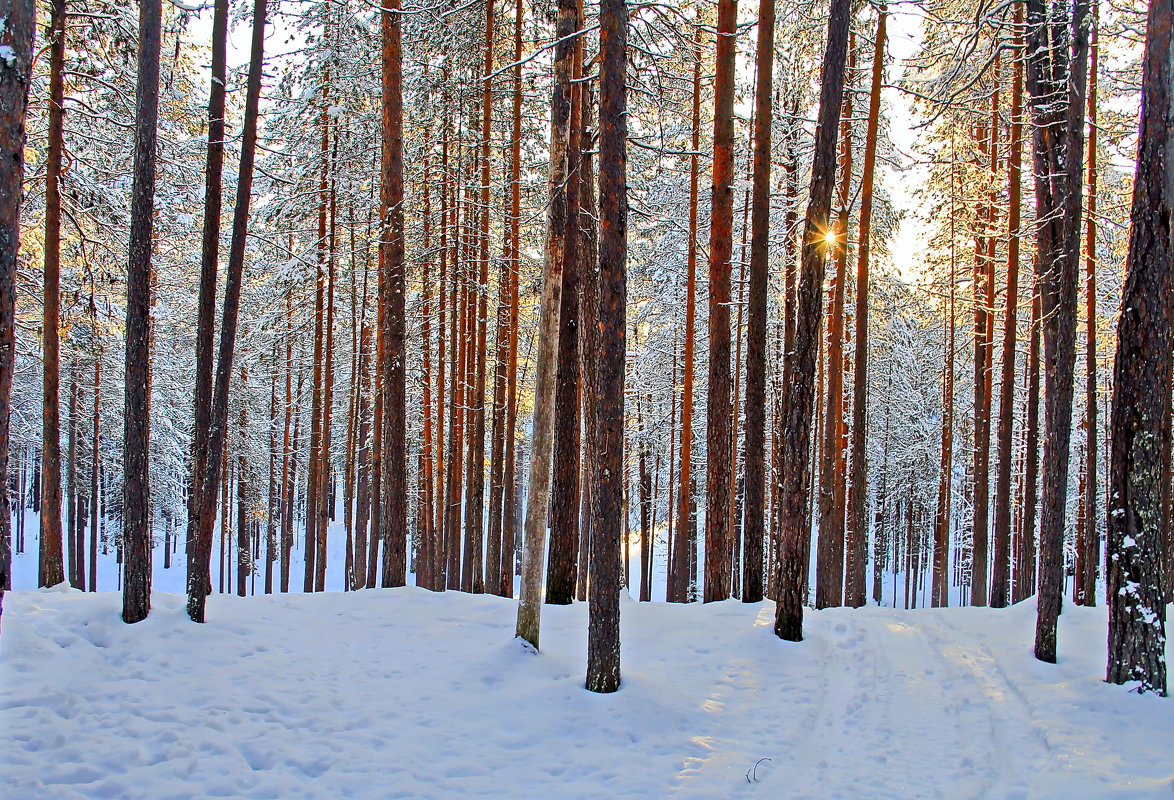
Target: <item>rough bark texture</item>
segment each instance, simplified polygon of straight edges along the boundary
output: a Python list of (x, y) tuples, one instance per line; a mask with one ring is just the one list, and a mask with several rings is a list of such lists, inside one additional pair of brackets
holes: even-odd
[(390, 0), (381, 13), (382, 57), (382, 99), (381, 218), (380, 263), (382, 302), (386, 309), (386, 328), (381, 332), (384, 348), (382, 364), (383, 430), (380, 499), (380, 536), (384, 548), (382, 560), (382, 587), (405, 585), (407, 568), (406, 413), (405, 292), (403, 152), (403, 135), (401, 21), (399, 0)]
[[(267, 0), (255, 0), (249, 74), (246, 92), (245, 115), (228, 267), (225, 282), (225, 292), (211, 413), (209, 421), (208, 453), (220, 453), (225, 446), (227, 434), (229, 387), (235, 350), (240, 294), (242, 286), (257, 130)], [(215, 516), (216, 488), (219, 484), (222, 459), (214, 458), (206, 462), (198, 518), (199, 558), (210, 558)], [(189, 583), (188, 615), (195, 622), (204, 622), (207, 582), (197, 580)], [(199, 570), (208, 576), (210, 563), (206, 560)]]
[(125, 549), (125, 571), (122, 618), (130, 624), (145, 619), (150, 611), (151, 570), (151, 529), (149, 475), (150, 425), (150, 314), (152, 238), (156, 171), (156, 152), (161, 39), (161, 0), (140, 0), (139, 47), (137, 70), (134, 164), (127, 286), (124, 439), (123, 545)]
[(44, 294), (42, 327), (43, 351), (43, 409), (42, 426), (39, 567), (39, 586), (53, 586), (65, 580), (63, 554), (60, 430), (60, 233), (61, 211), (60, 185), (63, 145), (64, 84), (63, 79), (66, 27), (66, 0), (53, 0), (50, 9), (50, 65), (48, 150), (46, 157), (44, 268)]
[(1174, 214), (1174, 105), (1171, 101), (1174, 4), (1168, 0), (1153, 0), (1149, 12), (1142, 90), (1143, 102), (1132, 213), (1132, 224), (1118, 335), (1110, 429), (1111, 442), (1108, 559), (1109, 638), (1107, 680), (1114, 683), (1139, 681), (1141, 690), (1166, 694), (1165, 631), (1166, 605), (1163, 595), (1163, 540), (1169, 533), (1169, 520), (1163, 517), (1163, 501), (1170, 476), (1162, 470), (1163, 452), (1170, 441), (1171, 320), (1174, 296), (1172, 229)]
[[(558, 364), (556, 377), (554, 462), (547, 575), (546, 602), (554, 604), (569, 604), (574, 597), (578, 556), (580, 463), (579, 360), (581, 272), (580, 235), (581, 85), (572, 82), (567, 151), (568, 162), (564, 270), (560, 314)], [(579, 79), (582, 49), (577, 36), (572, 52), (571, 81)], [(574, 31), (581, 27), (580, 13), (577, 2), (572, 22)]]
[[(15, 295), (19, 248), (19, 229), (26, 133), (26, 115), (35, 30), (35, 0), (13, 0), (8, 6), (8, 18), (4, 30), (0, 32), (0, 44), (11, 48), (12, 58), (0, 60), (0, 486), (7, 486), (11, 397), (15, 363)], [(0, 593), (10, 587), (12, 550), (11, 521), (8, 492), (0, 490)], [(23, 510), (23, 494), (17, 506)]]
[(757, 51), (757, 70), (754, 147), (753, 195), (746, 369), (745, 430), (745, 505), (744, 534), (745, 550), (742, 600), (750, 604), (763, 600), (763, 557), (766, 463), (765, 435), (766, 411), (766, 342), (770, 209), (771, 145), (775, 15), (775, 0), (760, 0)]
[(1067, 494), (1074, 373), (1080, 222), (1082, 218), (1083, 122), (1088, 45), (1087, 14), (1089, 0), (1077, 0), (1070, 12), (1066, 5), (1046, 7), (1043, 0), (1028, 0), (1026, 81), (1034, 125), (1034, 162), (1037, 228), (1037, 279), (1039, 283), (1044, 351), (1044, 440), (1040, 531), (1039, 600), (1034, 654), (1040, 661), (1056, 662), (1056, 627), (1062, 604), (1064, 556), (1063, 543)]
[(804, 236), (798, 287), (794, 349), (787, 354), (789, 379), (784, 388), (783, 408), (785, 416), (782, 488), (780, 580), (774, 631), (781, 639), (801, 641), (809, 533), (806, 520), (809, 495), (811, 427), (821, 311), (824, 264), (828, 249), (826, 239), (835, 174), (838, 127), (843, 96), (851, 5), (850, 0), (832, 0), (829, 11), (828, 37), (823, 66), (808, 208), (804, 225)]
[(599, 463), (593, 466), (599, 474), (590, 565), (591, 579), (586, 688), (597, 693), (615, 692), (620, 687), (620, 606), (619, 540), (623, 529), (622, 508), (626, 302), (627, 212), (626, 173), (626, 77), (627, 6), (624, 0), (602, 0), (600, 7), (600, 148), (599, 205), (601, 229), (599, 258), (601, 291), (600, 300), (601, 343), (596, 401), (598, 412)]
[(704, 602), (726, 599), (730, 594), (730, 506), (733, 478), (733, 465), (730, 458), (731, 428), (730, 310), (733, 204), (733, 115), (735, 52), (734, 48), (737, 10), (736, 0), (719, 0), (716, 51), (716, 74), (714, 88), (714, 150), (711, 197), (709, 272), (709, 359), (707, 413), (707, 459), (705, 537)]
[(209, 457), (208, 440), (211, 418), (215, 298), (219, 249), (225, 128), (226, 50), (228, 19), (228, 0), (215, 0), (213, 13), (211, 77), (209, 98), (205, 179), (205, 197), (197, 319), (196, 350), (196, 377), (194, 391), (192, 469), (189, 486), (187, 531), (186, 535), (188, 612), (193, 620), (202, 617), (203, 599), (211, 590), (210, 561), (212, 539), (201, 539), (199, 517), (203, 507), (201, 496)]
[(559, 0), (555, 35), (558, 41), (555, 51), (551, 117), (551, 139), (548, 180), (549, 198), (546, 238), (546, 261), (540, 312), (532, 451), (524, 533), (523, 571), (516, 634), (535, 648), (539, 647), (540, 617), (543, 591), (542, 578), (551, 484), (551, 467), (554, 445), (554, 426), (560, 321), (568, 226), (567, 180), (569, 175), (568, 150), (572, 100), (571, 81), (573, 55), (576, 45), (572, 35), (576, 29), (577, 9), (574, 0)]

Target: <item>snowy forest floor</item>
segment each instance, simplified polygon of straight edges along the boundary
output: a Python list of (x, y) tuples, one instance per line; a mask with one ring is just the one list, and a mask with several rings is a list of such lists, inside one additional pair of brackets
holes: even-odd
[(119, 621), (120, 595), (66, 590), (19, 591), (5, 596), (0, 653), (0, 793), (9, 798), (417, 798), (516, 797), (540, 798), (1061, 797), (1174, 797), (1174, 702), (1104, 684), (1105, 611), (1065, 606), (1059, 631), (1060, 664), (1047, 666), (1031, 658), (1034, 606), (901, 611), (876, 607), (809, 612), (805, 643), (784, 643), (773, 636), (771, 603), (670, 606), (623, 601), (623, 689), (605, 697), (583, 690), (587, 606), (549, 607), (543, 610), (543, 653), (535, 656), (512, 639), (516, 602), (495, 597), (407, 589), (209, 599), (209, 623), (188, 623), (180, 595), (156, 594), (150, 619), (130, 627)]

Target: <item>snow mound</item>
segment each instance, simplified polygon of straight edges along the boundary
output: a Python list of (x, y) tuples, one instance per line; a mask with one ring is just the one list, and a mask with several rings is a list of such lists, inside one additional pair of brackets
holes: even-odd
[(805, 643), (782, 643), (771, 634), (772, 604), (623, 604), (624, 685), (612, 696), (584, 691), (586, 605), (543, 609), (543, 654), (533, 656), (512, 639), (516, 604), (499, 598), (405, 588), (340, 594), (211, 597), (207, 625), (187, 622), (181, 595), (155, 594), (152, 616), (134, 627), (121, 623), (119, 595), (50, 590), (6, 595), (0, 661), (0, 782), (10, 798), (464, 798), (473, 797), (596, 798), (1065, 797), (1174, 797), (1174, 702), (1102, 683), (1106, 623), (1103, 609), (1066, 608), (1061, 620), (1059, 665), (1040, 664), (1030, 653), (1035, 608), (897, 611), (879, 608), (810, 612)]

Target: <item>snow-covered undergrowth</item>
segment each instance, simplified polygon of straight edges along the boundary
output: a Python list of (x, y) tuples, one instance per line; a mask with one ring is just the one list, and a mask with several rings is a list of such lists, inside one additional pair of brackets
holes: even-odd
[(612, 696), (593, 695), (582, 689), (587, 606), (544, 608), (542, 654), (527, 653), (511, 638), (516, 605), (500, 598), (408, 589), (210, 599), (208, 625), (188, 623), (179, 595), (156, 594), (151, 618), (131, 627), (119, 621), (120, 596), (60, 590), (18, 592), (6, 595), (0, 648), (0, 795), (11, 798), (374, 798), (819, 797), (1174, 797), (1174, 702), (1103, 684), (1105, 610), (1067, 607), (1061, 619), (1059, 665), (1040, 664), (1030, 654), (1035, 608), (896, 611), (879, 608), (810, 612), (803, 644), (782, 643), (771, 634), (772, 605), (729, 602), (705, 606), (623, 603), (623, 688)]

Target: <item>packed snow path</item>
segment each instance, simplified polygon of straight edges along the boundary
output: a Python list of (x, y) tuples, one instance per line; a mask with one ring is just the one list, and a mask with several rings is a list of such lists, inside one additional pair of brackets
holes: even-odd
[(808, 613), (806, 642), (782, 643), (771, 634), (772, 604), (654, 605), (625, 601), (623, 608), (624, 687), (612, 696), (582, 690), (587, 606), (544, 607), (542, 655), (529, 654), (511, 639), (516, 605), (500, 598), (404, 589), (335, 594), (210, 598), (208, 625), (187, 622), (181, 596), (157, 594), (150, 619), (132, 627), (119, 621), (119, 596), (59, 590), (6, 595), (0, 653), (0, 787), (11, 798), (247, 798), (686, 797), (693, 798), (1174, 797), (1174, 702), (1103, 684), (1105, 610), (1066, 607), (1060, 626), (1060, 665), (1040, 665), (1030, 654), (1035, 609), (833, 610)]

